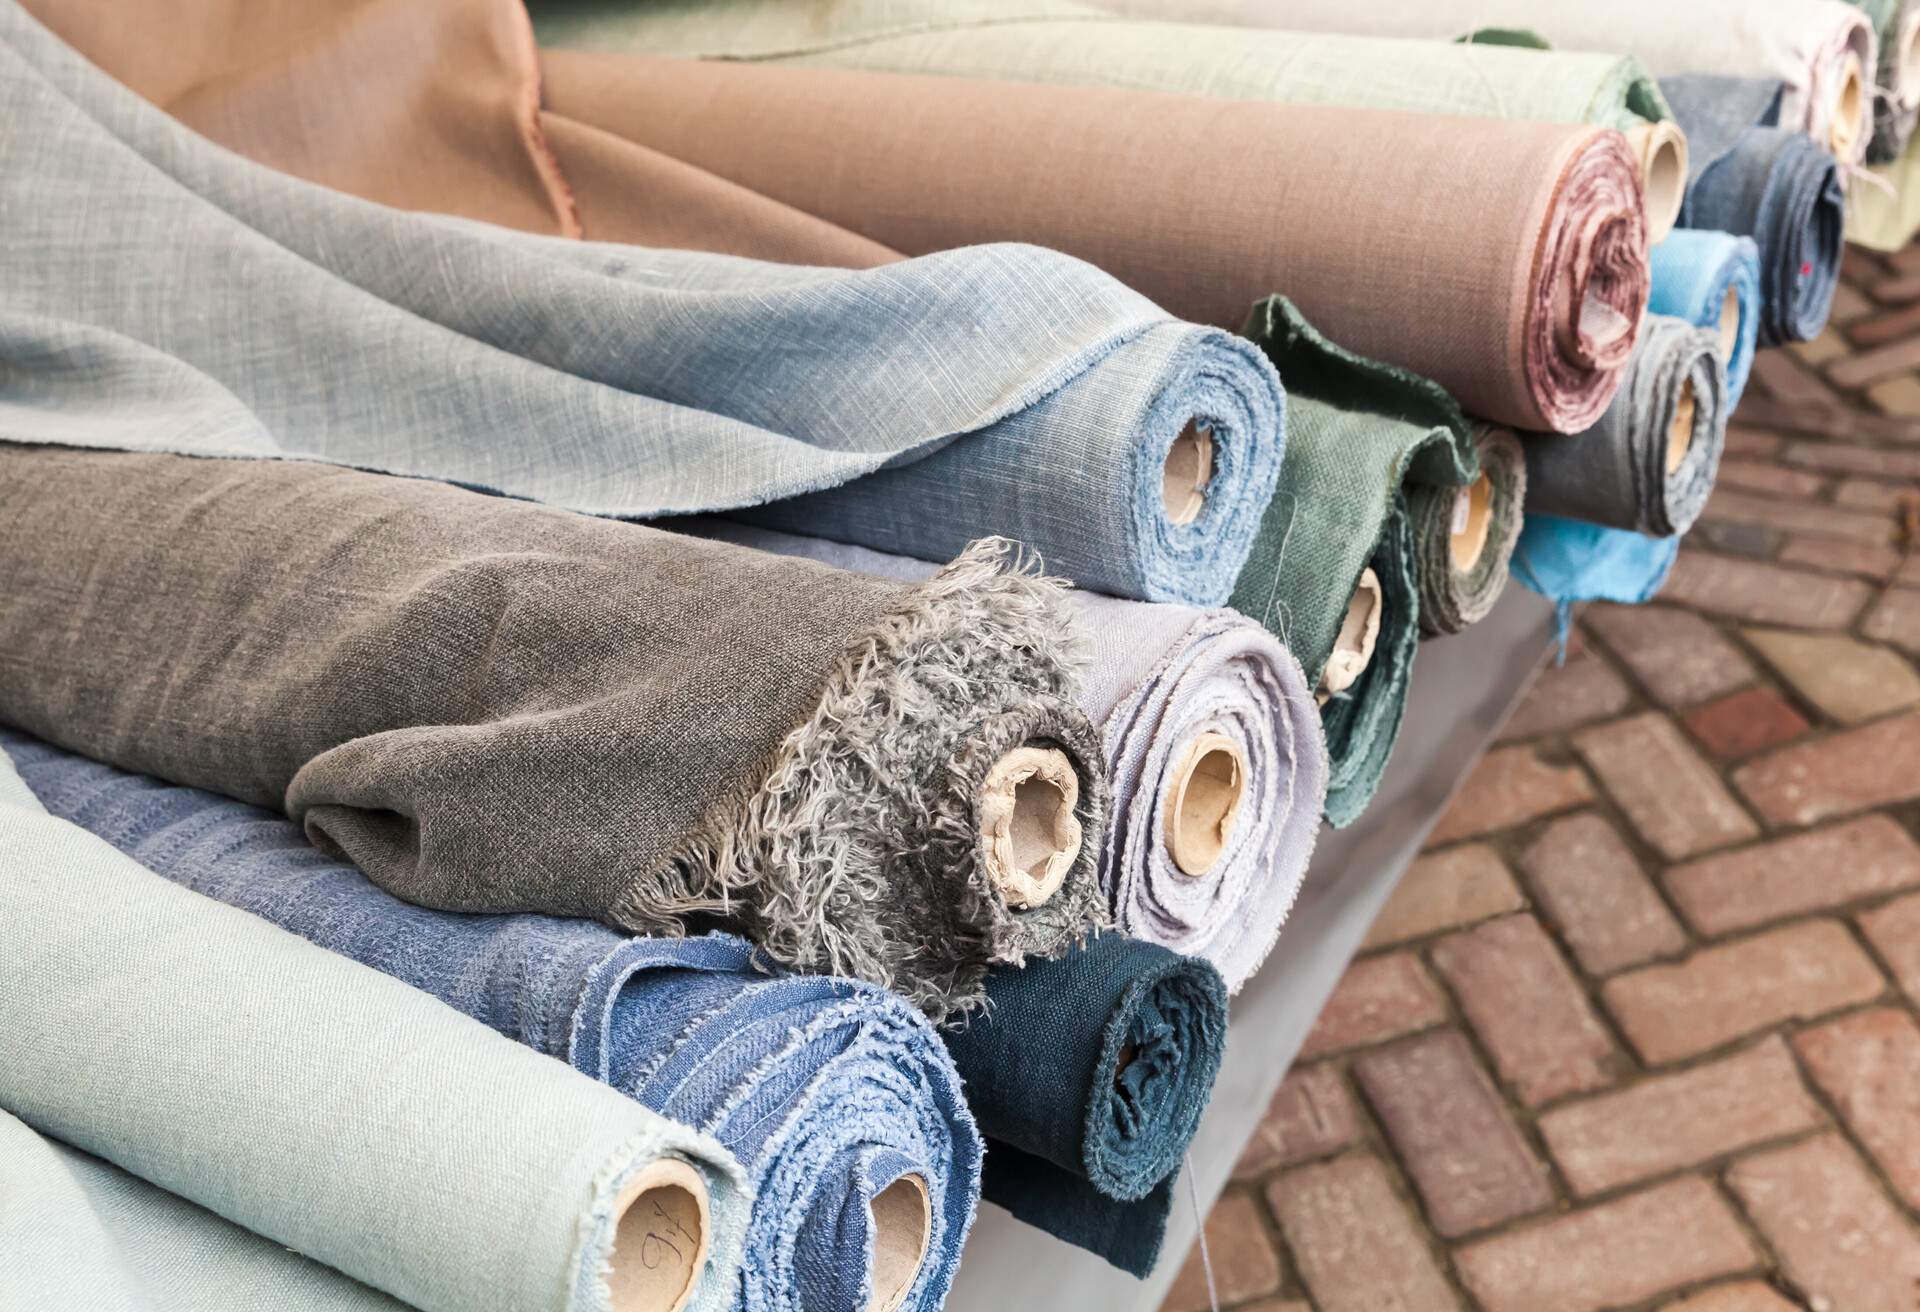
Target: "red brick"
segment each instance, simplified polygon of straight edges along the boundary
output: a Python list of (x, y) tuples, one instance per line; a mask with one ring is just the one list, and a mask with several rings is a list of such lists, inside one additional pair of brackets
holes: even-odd
[(1539, 760), (1532, 747), (1518, 746), (1497, 749), (1485, 755), (1466, 778), (1428, 840), (1435, 845), (1508, 828), (1543, 815), (1573, 807), (1591, 799), (1592, 790), (1578, 767), (1550, 766)]
[(1664, 877), (1667, 889), (1687, 920), (1702, 936), (1715, 937), (1920, 884), (1920, 846), (1899, 826), (1885, 816), (1872, 816), (1701, 859), (1670, 869)]
[(1869, 348), (1876, 347), (1920, 331), (1920, 304), (1916, 304), (1847, 324), (1845, 334), (1856, 346)]
[(1767, 460), (1729, 457), (1722, 459), (1718, 471), (1715, 497), (1723, 495), (1729, 489), (1773, 497), (1790, 498), (1800, 501), (1811, 501), (1825, 488), (1827, 480), (1821, 475), (1784, 467)]
[[(1844, 509), (1803, 500), (1783, 500), (1775, 497), (1750, 495), (1723, 487), (1713, 493), (1703, 513), (1707, 519), (1722, 522), (1755, 524), (1780, 530), (1883, 546), (1892, 540), (1894, 525), (1889, 518), (1874, 513)], [(1780, 474), (1789, 475), (1799, 472), (1779, 467)]]
[(1361, 1055), (1352, 1066), (1356, 1078), (1420, 1194), (1433, 1229), (1444, 1237), (1456, 1238), (1551, 1206), (1554, 1200), (1544, 1168), (1513, 1123), (1463, 1035), (1452, 1029), (1409, 1038)]
[(1441, 1023), (1446, 1017), (1444, 1002), (1422, 965), (1410, 954), (1403, 952), (1358, 961), (1350, 965), (1303, 1044), (1299, 1058), (1306, 1061), (1330, 1051), (1379, 1042)]
[(1732, 777), (1736, 786), (1769, 821), (1778, 824), (1809, 825), (1822, 820), (1920, 797), (1920, 712), (1912, 712), (1781, 749), (1739, 768)]
[(1678, 964), (1652, 966), (1606, 981), (1601, 996), (1634, 1047), (1649, 1064), (1664, 1064), (1702, 1053), (1739, 1038), (1791, 1020), (1811, 1018), (1877, 997), (1885, 986), (1877, 970), (1844, 929), (1829, 920), (1800, 923), (1736, 943), (1705, 949)]
[[(1920, 702), (1920, 675), (1896, 652), (1840, 634), (1820, 634), (1770, 629), (1750, 629), (1744, 634), (1748, 642), (1780, 676), (1826, 717), (1844, 724), (1857, 724)], [(1920, 606), (1915, 607), (1916, 626), (1920, 626)]]
[(1599, 604), (1590, 607), (1583, 621), (1628, 666), (1654, 697), (1670, 707), (1686, 706), (1741, 687), (1751, 681), (1755, 673), (1745, 657), (1700, 615), (1661, 606), (1622, 606)]
[(1753, 361), (1750, 378), (1761, 386), (1768, 395), (1789, 406), (1813, 408), (1827, 407), (1840, 408), (1842, 400), (1827, 383), (1814, 371), (1783, 351), (1764, 351), (1756, 354)]
[(1579, 732), (1572, 744), (1627, 815), (1641, 837), (1668, 859), (1678, 859), (1755, 836), (1759, 829), (1723, 786), (1715, 772), (1686, 742), (1671, 721), (1653, 711)]
[(1617, 1051), (1563, 959), (1533, 917), (1510, 916), (1442, 940), (1433, 947), (1433, 962), (1453, 990), (1464, 1013), (1495, 1061), (1499, 1076), (1513, 1086), (1522, 1102), (1537, 1105), (1568, 1094), (1602, 1087), (1611, 1082)]
[(1683, 715), (1684, 726), (1713, 754), (1721, 760), (1737, 760), (1792, 740), (1811, 728), (1807, 720), (1773, 690), (1755, 686), (1699, 707)]
[(1835, 287), (1829, 321), (1833, 323), (1847, 324), (1873, 312), (1875, 307), (1864, 295), (1845, 282), (1838, 282)]
[(1314, 1312), (1309, 1304), (1302, 1300), (1286, 1299), (1264, 1299), (1256, 1303), (1245, 1305), (1235, 1312)]
[(1833, 497), (1835, 504), (1851, 508), (1884, 512), (1892, 512), (1910, 490), (1899, 485), (1871, 479), (1849, 478), (1841, 480), (1836, 486)]
[(1547, 667), (1536, 680), (1527, 695), (1501, 732), (1499, 742), (1513, 742), (1547, 735), (1618, 714), (1632, 703), (1632, 694), (1622, 679), (1598, 656), (1590, 653), (1568, 659), (1564, 665)]
[(1889, 257), (1883, 257), (1861, 246), (1850, 244), (1843, 247), (1841, 266), (1842, 278), (1857, 286), (1869, 288), (1889, 277), (1890, 270), (1902, 273), (1920, 271), (1908, 268), (1905, 252), (1896, 253)]
[(1868, 586), (1860, 581), (1754, 561), (1709, 554), (1683, 546), (1663, 594), (1665, 600), (1743, 621), (1811, 628), (1847, 628), (1870, 596)]
[(1739, 1150), (1818, 1126), (1825, 1119), (1803, 1085), (1787, 1045), (1777, 1036), (1770, 1036), (1749, 1050), (1678, 1073), (1647, 1079), (1628, 1088), (1553, 1109), (1539, 1118), (1539, 1131), (1563, 1175), (1576, 1194), (1589, 1195), (1703, 1163)]
[(1860, 631), (1867, 636), (1885, 641), (1915, 654), (1920, 654), (1920, 589), (1900, 588), (1888, 589), (1867, 616)]
[(1469, 925), (1522, 908), (1523, 897), (1498, 855), (1482, 844), (1468, 844), (1421, 856), (1412, 862), (1372, 927), (1362, 948), (1382, 947)]
[(1875, 1183), (1856, 1154), (1835, 1135), (1824, 1135), (1797, 1145), (1751, 1156), (1735, 1163), (1728, 1173), (1728, 1183), (1782, 1262), (1785, 1273), (1812, 1306), (1838, 1312), (1911, 1312), (1920, 1286), (1920, 1238)]
[(1448, 1312), (1459, 1307), (1423, 1237), (1376, 1157), (1356, 1153), (1322, 1164), (1303, 1167), (1279, 1176), (1267, 1186), (1267, 1199), (1281, 1227), (1304, 1282), (1320, 1312), (1376, 1312), (1389, 1308), (1423, 1312)]
[(1920, 378), (1908, 371), (1879, 381), (1866, 388), (1867, 401), (1884, 415), (1908, 418), (1920, 414)]
[(1920, 1028), (1907, 1013), (1891, 1009), (1878, 1009), (1849, 1016), (1797, 1035), (1794, 1042), (1815, 1081), (1823, 1088), (1856, 1138), (1865, 1147), (1909, 1206), (1920, 1208)]
[(1727, 428), (1724, 451), (1731, 456), (1767, 459), (1776, 456), (1784, 445), (1786, 439), (1778, 434), (1742, 424), (1730, 424)]
[(1521, 855), (1521, 867), (1545, 917), (1557, 927), (1587, 974), (1598, 976), (1683, 950), (1687, 937), (1647, 879), (1616, 829), (1599, 815), (1587, 811), (1557, 820)]
[(1784, 449), (1783, 456), (1789, 464), (1839, 473), (1865, 475), (1887, 479), (1920, 479), (1920, 453), (1822, 442), (1793, 442)]
[(1454, 1260), (1465, 1284), (1487, 1312), (1593, 1312), (1628, 1305), (1701, 1281), (1748, 1270), (1756, 1265), (1756, 1255), (1724, 1200), (1704, 1180), (1685, 1178), (1457, 1249)]
[(1661, 1312), (1797, 1312), (1796, 1305), (1771, 1287), (1756, 1281), (1747, 1280), (1713, 1287), (1665, 1306)]
[(1357, 1143), (1361, 1135), (1360, 1115), (1354, 1099), (1339, 1071), (1325, 1063), (1293, 1068), (1284, 1080), (1243, 1151), (1234, 1172), (1236, 1178), (1253, 1178), (1277, 1169), (1327, 1155)]
[(1828, 326), (1810, 340), (1787, 343), (1785, 348), (1804, 363), (1817, 367), (1850, 354), (1849, 343), (1833, 326)]
[(1902, 898), (1858, 917), (1861, 928), (1909, 998), (1920, 1004), (1920, 894)]
[[(1277, 1291), (1283, 1280), (1278, 1255), (1260, 1216), (1257, 1201), (1250, 1194), (1230, 1192), (1222, 1196), (1206, 1220), (1205, 1231), (1215, 1290), (1222, 1303), (1229, 1304)], [(1179, 1272), (1162, 1306), (1162, 1312), (1208, 1312), (1213, 1305), (1208, 1289), (1205, 1270), (1197, 1243)]]
[(1750, 389), (1737, 412), (1744, 423), (1760, 428), (1796, 435), (1807, 435), (1841, 443), (1872, 442), (1908, 443), (1920, 441), (1920, 424), (1913, 419), (1874, 413), (1845, 403), (1804, 405), (1786, 404), (1769, 398)]
[(1893, 574), (1900, 564), (1900, 554), (1891, 546), (1874, 546), (1836, 539), (1794, 535), (1788, 538), (1778, 558), (1782, 563), (1807, 566), (1828, 571), (1855, 574), (1882, 580)]

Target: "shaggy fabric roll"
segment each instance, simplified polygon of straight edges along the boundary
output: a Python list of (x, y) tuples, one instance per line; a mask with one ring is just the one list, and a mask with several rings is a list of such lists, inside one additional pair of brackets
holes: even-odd
[(1684, 190), (1685, 145), (1651, 76), (1629, 56), (1576, 52), (1544, 52), (1504, 46), (1179, 25), (1118, 19), (1089, 6), (1043, 0), (835, 0), (801, 7), (779, 0), (716, 0), (614, 5), (577, 2), (538, 5), (535, 28), (543, 43), (563, 47), (762, 61), (1062, 84), (1100, 85), (1205, 96), (1610, 126), (1629, 134), (1641, 164), (1653, 241), (1671, 228)]
[(1651, 251), (1652, 285), (1648, 310), (1657, 315), (1670, 316), (1716, 333), (1727, 378), (1726, 409), (1731, 415), (1743, 394), (1757, 345), (1761, 307), (1758, 248), (1751, 238), (1712, 231), (1681, 229)]
[(731, 1307), (750, 1195), (737, 1162), (715, 1142), (489, 1030), (425, 994), (241, 912), (169, 883), (95, 837), (23, 800), (10, 761), (0, 761), (0, 930), (0, 1106), (29, 1126), (425, 1312), (498, 1312), (499, 1308), (634, 1312)]
[(1837, 280), (1845, 230), (1847, 198), (1833, 157), (1797, 134), (1769, 127), (1777, 88), (1769, 84), (1708, 77), (1665, 78), (1662, 84), (1693, 144), (1692, 175), (1680, 221), (1682, 227), (1716, 230), (1752, 237), (1759, 251), (1761, 306), (1758, 341), (1762, 347), (1815, 338), (1825, 326)]
[(982, 1195), (1027, 1222), (1101, 1256), (1125, 1271), (1144, 1276), (1157, 1261), (1172, 1200), (1172, 1182), (1209, 1099), (1226, 1039), (1226, 993), (1211, 965), (1123, 936), (1105, 933), (1058, 960), (997, 969), (989, 977), (990, 1010), (947, 1032), (948, 1046), (966, 1083), (969, 1102), (989, 1140)]
[(1129, 596), (1219, 604), (1230, 589), (1277, 475), (1284, 420), (1280, 384), (1258, 352), (1225, 332), (1181, 323), (1100, 272), (1058, 253), (998, 245), (858, 271), (762, 264), (709, 254), (578, 243), (375, 206), (247, 162), (208, 143), (93, 68), (8, 0), (0, 6), (0, 110), (15, 130), (0, 138), (0, 337), (22, 398), (0, 429), (11, 440), (235, 456), (292, 456), (434, 478), (594, 513), (637, 518), (751, 508), (854, 482), (859, 488), (776, 508), (781, 524), (940, 561), (995, 532), (1025, 542), (1082, 585)]
[(11, 602), (0, 615), (0, 720), (113, 765), (283, 810), (393, 893), (439, 909), (587, 915), (636, 933), (681, 933), (690, 917), (724, 917), (785, 965), (893, 986), (934, 1016), (976, 1000), (987, 964), (1060, 951), (1104, 915), (1096, 868), (1106, 809), (1100, 741), (1078, 706), (1077, 655), (1063, 589), (1007, 562), (1005, 544), (982, 544), (924, 584), (911, 586), (449, 487), (299, 462), (238, 461), (0, 446), (0, 550)]
[(1159, 95), (1119, 90), (549, 50), (542, 61), (549, 106), (910, 254), (1010, 239), (1046, 244), (1092, 261), (1179, 315), (1237, 327), (1258, 298), (1283, 291), (1343, 345), (1434, 378), (1474, 413), (1522, 427), (1577, 431), (1597, 419), (1619, 382), (1644, 305), (1646, 221), (1636, 162), (1624, 138), (1608, 129)]
[(849, 980), (770, 974), (738, 938), (631, 939), (588, 921), (531, 916), (479, 917), (412, 907), (373, 885), (357, 869), (315, 850), (291, 822), (247, 804), (117, 770), (15, 733), (0, 733), (0, 743), (41, 803), (164, 877), (407, 982), (485, 1024), (712, 1136), (739, 1159), (755, 1192), (740, 1276), (739, 1308), (785, 1312), (938, 1308), (945, 1298), (978, 1197), (981, 1145), (951, 1061), (927, 1020), (881, 989)]
[(1589, 432), (1572, 437), (1537, 435), (1526, 444), (1528, 512), (1572, 518), (1660, 537), (1685, 533), (1704, 508), (1717, 474), (1727, 420), (1725, 372), (1717, 334), (1675, 318), (1650, 316), (1626, 384), (1602, 420)]
[[(1263, 627), (1229, 610), (1206, 611), (1075, 592), (1075, 627), (1090, 653), (1079, 702), (1101, 732), (1113, 798), (1112, 818), (1101, 855), (1101, 879), (1116, 927), (1125, 933), (1211, 962), (1235, 991), (1263, 961), (1292, 907), (1315, 845), (1329, 772), (1318, 710), (1299, 662)], [(700, 521), (691, 530), (762, 550), (801, 556), (878, 577), (917, 580), (931, 572), (925, 563), (830, 542), (716, 521)]]
[(1419, 582), (1419, 619), (1422, 635), (1437, 636), (1459, 632), (1486, 616), (1505, 589), (1509, 561), (1521, 528), (1526, 485), (1526, 463), (1519, 440), (1508, 430), (1482, 428), (1475, 442), (1481, 475), (1465, 489), (1423, 483), (1408, 491), (1408, 510)]
[(1873, 88), (1873, 133), (1866, 156), (1869, 163), (1887, 163), (1899, 157), (1913, 135), (1920, 108), (1920, 0), (1852, 0), (1874, 26), (1878, 44), (1878, 65)]
[[(1451, 495), (1473, 483), (1479, 472), (1470, 429), (1447, 394), (1429, 381), (1354, 354), (1325, 340), (1286, 298), (1276, 296), (1257, 306), (1245, 329), (1292, 380), (1286, 465), (1254, 549), (1233, 594), (1233, 607), (1271, 629), (1300, 660), (1310, 684), (1328, 698), (1322, 714), (1331, 769), (1326, 814), (1336, 827), (1351, 823), (1370, 801), (1398, 734), (1419, 633), (1418, 569), (1406, 500), (1413, 488), (1431, 484)], [(1378, 631), (1369, 651), (1352, 640), (1356, 618)], [(1373, 593), (1362, 592), (1362, 577), (1372, 579)]]
[(1573, 605), (1595, 600), (1637, 605), (1653, 598), (1664, 584), (1678, 555), (1680, 536), (1656, 537), (1554, 516), (1528, 514), (1513, 560), (1513, 574), (1523, 585), (1555, 602), (1563, 645), (1571, 627)]

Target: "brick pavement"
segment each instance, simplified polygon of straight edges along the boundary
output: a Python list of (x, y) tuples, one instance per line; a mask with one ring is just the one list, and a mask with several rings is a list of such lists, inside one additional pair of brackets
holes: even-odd
[[(1546, 670), (1436, 829), (1317, 1024), (1207, 1225), (1221, 1307), (1249, 1312), (1790, 1312), (1920, 1312), (1920, 550), (1903, 535), (1919, 530), (1920, 430), (1920, 245), (1886, 260), (1850, 250), (1831, 328), (1818, 341), (1764, 354), (1732, 430), (1719, 486), (1660, 603), (1588, 610), (1565, 665)], [(1209, 1297), (1191, 1256), (1162, 1312), (1206, 1312)]]

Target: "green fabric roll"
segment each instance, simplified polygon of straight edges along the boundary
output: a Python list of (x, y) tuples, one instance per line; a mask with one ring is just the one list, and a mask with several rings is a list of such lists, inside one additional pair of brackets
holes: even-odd
[(1425, 486), (1442, 486), (1448, 499), (1480, 473), (1471, 430), (1446, 392), (1422, 377), (1350, 353), (1323, 338), (1287, 299), (1276, 295), (1256, 305), (1243, 333), (1261, 346), (1288, 382), (1287, 445), (1278, 488), (1232, 595), (1232, 605), (1269, 628), (1293, 650), (1312, 684), (1320, 685), (1362, 571), (1372, 566), (1382, 593), (1380, 630), (1372, 659), (1356, 681), (1327, 701), (1322, 711), (1331, 770), (1326, 816), (1337, 827), (1353, 822), (1370, 801), (1399, 730), (1421, 621), (1416, 550), (1405, 492)]
[[(1522, 526), (1526, 471), (1524, 455), (1518, 439), (1508, 429), (1482, 425), (1475, 431), (1482, 478), (1469, 489), (1424, 484), (1410, 489), (1408, 500), (1418, 582), (1420, 631), (1425, 637), (1458, 633), (1485, 616), (1505, 589), (1509, 563)], [(1463, 535), (1476, 548), (1464, 568), (1454, 558), (1455, 537)]]

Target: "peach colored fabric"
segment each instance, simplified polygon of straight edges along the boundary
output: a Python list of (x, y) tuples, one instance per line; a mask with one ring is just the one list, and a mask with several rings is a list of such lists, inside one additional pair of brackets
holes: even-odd
[(548, 50), (541, 54), (548, 106), (911, 255), (983, 241), (1016, 240), (1054, 246), (1105, 268), (1178, 315), (1237, 329), (1256, 299), (1280, 291), (1342, 345), (1436, 378), (1472, 412), (1514, 426), (1579, 431), (1603, 412), (1623, 374), (1647, 296), (1646, 227), (1637, 164), (1621, 135), (1591, 127), (1200, 99), (1123, 91)]

